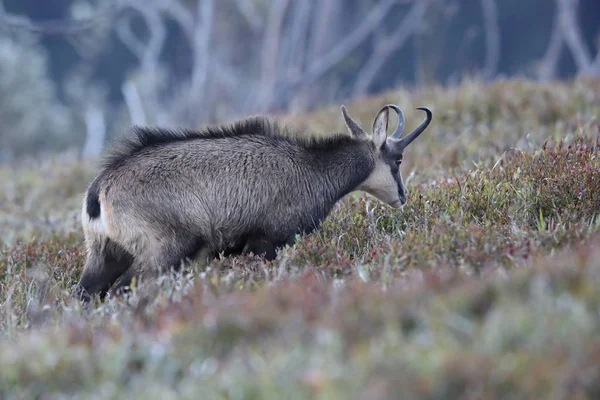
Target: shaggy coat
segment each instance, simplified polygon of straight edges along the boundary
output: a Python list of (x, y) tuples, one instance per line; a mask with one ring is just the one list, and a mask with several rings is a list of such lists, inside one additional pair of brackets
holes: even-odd
[(227, 254), (250, 253), (263, 255), (270, 260), (276, 258), (276, 248), (293, 243), (297, 234), (307, 234), (318, 228), (339, 199), (354, 190), (363, 189), (396, 208), (406, 201), (406, 194), (399, 171), (399, 161), (403, 155), (386, 144), (388, 108), (384, 107), (375, 121), (373, 138), (369, 138), (343, 111), (350, 134), (338, 133), (319, 139), (304, 138), (286, 130), (266, 117), (253, 117), (228, 125), (212, 127), (201, 130), (173, 130), (145, 127), (134, 127), (131, 133), (115, 144), (105, 157), (102, 170), (90, 185), (86, 193), (81, 216), (87, 251), (87, 260), (78, 288), (82, 296), (104, 295), (118, 279), (117, 288), (128, 285), (132, 277), (160, 272), (172, 267), (177, 267), (186, 259), (207, 259), (222, 251)]

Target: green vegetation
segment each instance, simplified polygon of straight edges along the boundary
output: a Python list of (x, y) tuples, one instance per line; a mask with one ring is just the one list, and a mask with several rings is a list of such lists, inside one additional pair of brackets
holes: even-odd
[[(58, 398), (63, 395), (87, 398), (221, 398), (225, 399), (334, 398), (388, 398), (400, 395), (406, 399), (517, 398), (591, 399), (600, 397), (600, 182), (598, 139), (600, 130), (600, 81), (581, 79), (567, 83), (536, 83), (514, 80), (486, 85), (469, 81), (454, 89), (432, 87), (413, 92), (399, 90), (349, 103), (349, 111), (368, 128), (377, 109), (392, 101), (404, 109), (409, 130), (423, 116), (413, 108), (424, 104), (434, 110), (434, 123), (406, 152), (402, 169), (410, 194), (403, 210), (392, 210), (366, 195), (354, 194), (343, 200), (320, 230), (281, 252), (272, 264), (249, 256), (217, 260), (207, 268), (191, 267), (178, 274), (143, 283), (126, 298), (112, 298), (85, 311), (70, 295), (85, 259), (78, 219), (81, 195), (94, 173), (93, 166), (53, 159), (22, 167), (0, 169), (0, 239), (6, 243), (0, 251), (0, 398)], [(302, 129), (324, 131), (344, 129), (338, 104), (307, 116), (285, 115), (284, 120)]]

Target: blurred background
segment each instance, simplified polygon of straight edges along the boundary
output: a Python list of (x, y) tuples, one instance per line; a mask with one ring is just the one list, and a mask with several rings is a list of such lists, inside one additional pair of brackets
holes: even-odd
[(581, 74), (600, 75), (600, 8), (597, 0), (193, 0), (0, 0), (0, 161), (6, 162), (42, 151), (74, 151), (82, 158), (97, 157), (106, 142), (134, 123), (189, 127), (230, 120), (252, 113), (305, 113), (330, 102), (342, 103), (350, 99), (397, 88), (430, 85), (455, 85), (466, 79), (491, 80), (510, 77), (524, 77), (537, 80), (568, 79)]

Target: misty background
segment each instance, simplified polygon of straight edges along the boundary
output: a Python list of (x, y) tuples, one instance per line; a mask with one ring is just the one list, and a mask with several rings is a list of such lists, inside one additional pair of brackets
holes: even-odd
[(83, 158), (98, 156), (107, 140), (124, 132), (131, 124), (194, 127), (259, 113), (307, 112), (324, 105), (397, 88), (439, 84), (449, 86), (466, 79), (491, 80), (510, 77), (521, 77), (538, 80), (569, 79), (579, 74), (600, 75), (600, 6), (596, 0), (193, 0), (0, 0), (0, 162), (44, 151), (73, 150)]

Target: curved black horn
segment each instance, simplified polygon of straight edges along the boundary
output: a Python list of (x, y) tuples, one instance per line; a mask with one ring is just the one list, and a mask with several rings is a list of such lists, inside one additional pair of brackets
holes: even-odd
[(401, 136), (404, 131), (405, 125), (405, 118), (403, 113), (399, 107), (393, 104), (389, 104), (385, 106), (388, 107), (392, 109), (397, 113), (398, 119), (398, 124), (391, 137), (396, 139), (400, 139)]
[(426, 119), (413, 131), (408, 134), (400, 140), (399, 144), (403, 149), (407, 146), (423, 132), (428, 126), (432, 120), (432, 113), (430, 109), (426, 107), (418, 107), (417, 110), (421, 110), (427, 113)]

